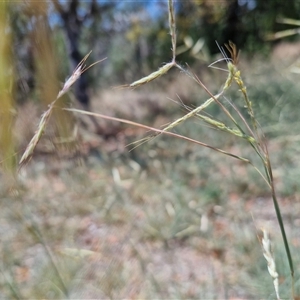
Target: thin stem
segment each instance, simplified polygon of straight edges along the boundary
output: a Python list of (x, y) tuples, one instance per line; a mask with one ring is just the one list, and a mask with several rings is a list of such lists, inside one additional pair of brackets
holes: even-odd
[(124, 119), (112, 117), (96, 113), (94, 113), (77, 109), (67, 108), (63, 108), (63, 110), (68, 111), (75, 112), (87, 115), (92, 115), (96, 117), (98, 117), (109, 120), (116, 121), (127, 124), (153, 131), (157, 134), (161, 134), (161, 133), (175, 137), (194, 143), (211, 149), (215, 151), (240, 160), (250, 164), (252, 165), (251, 161), (245, 158), (231, 153), (196, 140), (171, 132), (144, 125), (136, 122), (131, 121)]
[(289, 264), (291, 274), (292, 282), (292, 296), (294, 300), (295, 298), (294, 283), (294, 269), (292, 257), (289, 246), (282, 217), (281, 213), (276, 194), (274, 184), (271, 165), (269, 159), (267, 162), (267, 168), (269, 173), (272, 195), (273, 202), (275, 209), (276, 214), (280, 228), (283, 240)]
[(253, 137), (254, 135), (254, 134), (251, 128), (244, 117), (238, 109), (234, 104), (234, 103), (230, 101), (230, 100), (225, 97), (224, 97), (232, 108), (233, 108), (238, 115), (241, 119), (242, 121), (245, 125), (248, 130)]
[(168, 2), (169, 16), (169, 23), (171, 38), (172, 42), (172, 46), (173, 62), (175, 62), (176, 56), (176, 27), (175, 16), (174, 11), (173, 0), (169, 0)]

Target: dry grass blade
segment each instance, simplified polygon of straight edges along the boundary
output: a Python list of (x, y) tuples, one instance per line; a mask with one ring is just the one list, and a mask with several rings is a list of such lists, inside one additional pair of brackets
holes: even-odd
[(167, 135), (182, 139), (202, 146), (209, 148), (215, 151), (240, 160), (247, 163), (252, 165), (251, 161), (247, 159), (237, 155), (228, 152), (199, 141), (171, 132), (144, 125), (139, 123), (124, 119), (112, 117), (96, 113), (94, 113), (77, 109), (68, 108), (64, 108), (64, 110), (83, 114), (101, 118), (113, 121), (115, 121), (135, 126), (149, 130), (159, 134), (163, 133)]
[(278, 19), (277, 17), (277, 21), (276, 19), (277, 23), (279, 23), (289, 25), (300, 26), (300, 20), (288, 18), (280, 17)]
[(297, 28), (293, 29), (289, 29), (281, 31), (274, 33), (270, 33), (265, 35), (265, 40), (268, 41), (272, 41), (280, 39), (294, 35), (299, 34), (300, 34), (300, 28)]

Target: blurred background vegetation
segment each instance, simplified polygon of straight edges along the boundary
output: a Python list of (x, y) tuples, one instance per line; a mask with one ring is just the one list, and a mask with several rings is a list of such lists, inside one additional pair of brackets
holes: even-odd
[[(260, 246), (259, 228), (268, 226), (275, 245), (275, 253), (282, 297), (289, 297), (288, 269), (268, 189), (254, 171), (240, 163), (195, 146), (167, 137), (160, 137), (131, 151), (127, 145), (146, 135), (140, 129), (98, 120), (99, 128), (90, 119), (78, 118), (57, 109), (31, 161), (16, 175), (17, 161), (34, 133), (41, 114), (56, 97), (63, 83), (83, 57), (92, 49), (90, 63), (108, 57), (105, 61), (84, 73), (69, 94), (58, 103), (62, 106), (70, 105), (159, 127), (181, 116), (186, 104), (191, 109), (209, 97), (184, 74), (172, 71), (160, 80), (134, 90), (110, 88), (132, 82), (156, 70), (171, 58), (171, 45), (168, 26), (167, 1), (58, 1), (29, 1), (0, 1), (0, 115), (1, 192), (0, 225), (0, 298), (31, 299), (97, 298), (102, 299), (128, 298), (209, 299), (274, 299), (274, 292)], [(300, 18), (300, 1), (263, 0), (175, 1), (178, 41), (178, 61), (188, 64), (213, 93), (219, 91), (226, 78), (226, 73), (206, 67), (222, 57), (218, 47), (231, 40), (242, 50), (239, 65), (259, 121), (268, 139), (278, 191), (296, 265), (299, 265), (300, 230), (299, 145), (300, 113), (298, 109), (300, 89), (298, 82), (300, 48), (296, 20)], [(238, 145), (233, 138), (206, 127), (196, 119), (181, 127), (178, 132), (229, 151), (251, 157), (249, 150)], [(231, 101), (239, 101), (239, 91), (232, 90), (225, 96)], [(283, 41), (273, 34), (292, 29)], [(208, 111), (218, 118), (219, 110)], [(227, 68), (222, 61), (217, 67)]]
[[(93, 84), (104, 87), (121, 82), (128, 82), (157, 68), (163, 62), (169, 60), (171, 44), (168, 36), (167, 3), (163, 1), (84, 1), (64, 1), (52, 0), (37, 4), (33, 1), (15, 2), (9, 5), (8, 21), (13, 31), (13, 53), (17, 62), (16, 66), (18, 79), (23, 88), (23, 92), (18, 94), (21, 102), (26, 100), (24, 89), (28, 92), (32, 91), (35, 84), (34, 76), (36, 67), (34, 63), (34, 53), (39, 42), (34, 32), (38, 26), (38, 19), (43, 18), (53, 44), (56, 60), (59, 65), (59, 79), (63, 80), (89, 51), (93, 50), (92, 56), (94, 60), (104, 57), (108, 57), (107, 61), (87, 74), (88, 79), (83, 79), (78, 86), (83, 94), (87, 87)], [(242, 0), (192, 1), (177, 1), (175, 5), (177, 17), (178, 35), (178, 44), (183, 46), (179, 59), (190, 64), (195, 62), (197, 58), (204, 63), (211, 62), (211, 55), (219, 53), (216, 41), (221, 45), (231, 40), (249, 57), (268, 54), (274, 43), (266, 43), (265, 38), (267, 34), (292, 27), (276, 22), (283, 17), (297, 19), (299, 15), (299, 1), (285, 1), (275, 0), (269, 3), (262, 0)], [(77, 89), (77, 96), (81, 102), (85, 102), (84, 96)], [(198, 40), (199, 47), (190, 52)]]

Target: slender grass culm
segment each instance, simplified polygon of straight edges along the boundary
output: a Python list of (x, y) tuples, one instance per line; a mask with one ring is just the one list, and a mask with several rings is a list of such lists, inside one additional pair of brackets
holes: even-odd
[[(278, 202), (275, 187), (271, 162), (266, 140), (257, 120), (240, 71), (237, 66), (238, 60), (238, 52), (235, 45), (231, 42), (225, 46), (231, 55), (230, 59), (226, 56), (225, 52), (221, 47), (221, 51), (227, 63), (227, 68), (228, 76), (220, 92), (214, 95), (206, 87), (202, 82), (199, 77), (188, 68), (181, 65), (176, 62), (176, 26), (173, 2), (172, 0), (168, 0), (169, 27), (171, 36), (172, 52), (171, 61), (149, 75), (131, 83), (127, 87), (135, 88), (148, 83), (168, 73), (171, 68), (176, 67), (194, 81), (202, 88), (206, 91), (209, 97), (201, 104), (181, 117), (175, 120), (163, 129), (158, 129), (131, 121), (76, 109), (64, 108), (63, 110), (70, 111), (76, 113), (86, 114), (101, 118), (125, 123), (143, 128), (153, 132), (154, 133), (142, 141), (149, 141), (163, 134), (189, 141), (234, 158), (253, 166), (258, 173), (264, 180), (271, 194), (276, 214), (284, 244), (286, 255), (289, 265), (291, 280), (291, 298), (295, 299), (294, 282), (294, 270), (292, 256), (290, 252), (289, 245), (280, 208)], [(212, 146), (197, 140), (171, 132), (176, 127), (190, 119), (195, 117), (200, 119), (206, 123), (211, 127), (231, 135), (237, 138), (245, 141), (258, 157), (261, 165), (257, 166), (252, 160)], [(43, 114), (37, 131), (28, 146), (20, 161), (20, 165), (23, 165), (31, 156), (42, 134), (57, 100), (66, 92), (82, 72), (88, 69), (82, 66), (89, 55), (87, 55), (82, 62), (76, 69), (70, 79), (66, 82), (64, 87), (47, 111)], [(270, 248), (270, 242), (267, 232), (263, 230), (264, 236), (262, 240), (263, 254), (268, 262), (270, 274), (274, 281), (275, 292), (277, 299), (280, 299), (280, 291), (278, 285), (278, 272), (281, 270), (275, 270), (275, 263)], [(220, 101), (225, 94), (235, 83), (242, 96), (244, 106), (247, 110), (241, 111), (235, 103), (230, 102), (230, 106), (234, 110), (234, 114)], [(224, 114), (227, 121), (222, 122), (216, 119), (212, 115), (208, 117), (204, 110), (213, 105), (217, 105)]]

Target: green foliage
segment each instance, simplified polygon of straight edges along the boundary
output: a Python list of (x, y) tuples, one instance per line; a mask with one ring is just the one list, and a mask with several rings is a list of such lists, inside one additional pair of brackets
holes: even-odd
[[(93, 50), (92, 56), (94, 60), (107, 56), (110, 60), (110, 64), (106, 63), (101, 69), (95, 69), (88, 74), (88, 82), (92, 85), (110, 85), (114, 82), (132, 81), (134, 74), (144, 75), (160, 67), (162, 62), (167, 63), (171, 49), (166, 17), (162, 15), (153, 22), (142, 4), (123, 3), (122, 10), (113, 4), (107, 5), (94, 3), (94, 13), (89, 13), (92, 3), (78, 2), (77, 6), (82, 15), (86, 16), (82, 22), (78, 41), (79, 50), (83, 55)], [(231, 40), (245, 53), (254, 54), (267, 54), (270, 49), (271, 44), (264, 41), (265, 34), (288, 28), (287, 25), (277, 24), (276, 19), (281, 16), (296, 18), (299, 7), (298, 1), (272, 1), (268, 4), (264, 1), (255, 1), (255, 7), (251, 9), (246, 5), (242, 6), (238, 1), (222, 0), (224, 1), (181, 1), (176, 4), (176, 22), (181, 29), (178, 33), (178, 45), (183, 45), (185, 37), (190, 37), (194, 42), (201, 38), (205, 42), (204, 46), (206, 51), (211, 54), (219, 53), (215, 40), (221, 45)], [(19, 3), (10, 6), (11, 15), (15, 44), (15, 52), (18, 59), (18, 71), (20, 79), (28, 89), (28, 94), (35, 83), (30, 74), (34, 71), (32, 61), (32, 50), (29, 46), (31, 42), (29, 38), (32, 27), (30, 23), (33, 15), (39, 12), (30, 5), (23, 3)], [(66, 35), (63, 33), (64, 25), (56, 10), (49, 6), (47, 12), (50, 19), (59, 20), (51, 25), (60, 57), (62, 76), (62, 81), (72, 66), (68, 62), (68, 44)], [(197, 59), (185, 51), (177, 58), (181, 62), (192, 65)], [(67, 11), (71, 9), (71, 2), (62, 2), (62, 9)], [(163, 10), (167, 7), (161, 4)]]

